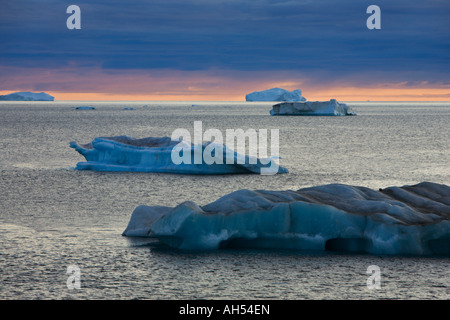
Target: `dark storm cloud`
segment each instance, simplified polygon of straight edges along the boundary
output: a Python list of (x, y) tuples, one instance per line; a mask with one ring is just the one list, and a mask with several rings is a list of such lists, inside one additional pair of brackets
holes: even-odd
[[(0, 15), (0, 65), (9, 66), (56, 68), (74, 65), (81, 67), (99, 67), (105, 70), (116, 69), (156, 69), (201, 70), (215, 69), (249, 71), (267, 71), (288, 70), (309, 73), (325, 70), (333, 77), (345, 77), (346, 75), (385, 71), (402, 79), (402, 73), (419, 72), (421, 79), (406, 79), (413, 81), (447, 81), (450, 68), (450, 26), (449, 22), (450, 6), (447, 1), (434, 0), (417, 2), (404, 0), (394, 1), (334, 1), (216, 0), (86, 1), (66, 2), (53, 0), (42, 1), (9, 0), (2, 1)], [(366, 8), (375, 2), (382, 9), (382, 30), (368, 30), (366, 26)], [(67, 30), (66, 25), (66, 7), (71, 4), (79, 5), (82, 12), (82, 30)]]

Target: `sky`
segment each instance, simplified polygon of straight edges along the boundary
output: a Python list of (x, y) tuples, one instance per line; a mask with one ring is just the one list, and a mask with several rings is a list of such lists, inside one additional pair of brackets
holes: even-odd
[[(69, 2), (58, 0), (1, 0), (0, 8), (0, 95), (18, 91), (48, 92), (58, 100), (178, 100), (243, 101), (247, 93), (278, 87), (289, 90), (300, 89), (308, 100), (326, 100), (333, 98), (344, 101), (450, 101), (450, 2), (446, 0), (409, 1), (403, 0), (194, 0), (134, 0), (124, 1), (110, 0)], [(81, 29), (69, 30), (65, 24), (70, 15), (65, 11), (73, 3), (81, 8)], [(381, 29), (368, 30), (366, 22), (371, 15), (365, 11), (373, 3), (381, 8)]]

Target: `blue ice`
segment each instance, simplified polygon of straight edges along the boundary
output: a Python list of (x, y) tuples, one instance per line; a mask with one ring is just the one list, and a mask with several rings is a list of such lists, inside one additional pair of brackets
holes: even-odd
[(141, 205), (134, 210), (123, 235), (130, 237), (152, 237), (171, 247), (187, 250), (214, 250), (225, 247), (276, 248), (321, 251), (360, 252), (374, 254), (407, 255), (450, 255), (450, 186), (428, 182), (423, 182), (416, 185), (399, 187), (391, 187), (376, 191), (368, 188), (338, 184), (319, 186), (292, 191), (240, 190), (227, 195), (209, 204), (202, 207), (188, 200), (174, 207), (152, 206)]

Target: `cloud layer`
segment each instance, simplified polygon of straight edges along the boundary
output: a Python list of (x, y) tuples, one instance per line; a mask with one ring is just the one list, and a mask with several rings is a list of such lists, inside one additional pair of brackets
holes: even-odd
[[(393, 2), (385, 0), (377, 1), (382, 13), (382, 30), (370, 30), (366, 29), (366, 9), (373, 1), (343, 1), (207, 0), (184, 0), (78, 1), (81, 11), (81, 30), (67, 30), (66, 25), (66, 4), (56, 1), (7, 0), (3, 2), (0, 14), (0, 65), (1, 69), (0, 90), (13, 90), (26, 85), (42, 91), (49, 90), (64, 92), (104, 92), (143, 93), (151, 91), (173, 93), (174, 87), (166, 83), (177, 83), (177, 75), (182, 81), (178, 88), (196, 87), (207, 90), (230, 81), (246, 80), (249, 87), (284, 81), (312, 87), (339, 85), (371, 87), (383, 83), (424, 84), (439, 87), (450, 88), (449, 74), (450, 70), (450, 4), (443, 0), (416, 2), (401, 0)], [(103, 81), (98, 83), (86, 82), (86, 77)], [(220, 78), (211, 85), (206, 82)], [(163, 79), (158, 85), (157, 78)]]

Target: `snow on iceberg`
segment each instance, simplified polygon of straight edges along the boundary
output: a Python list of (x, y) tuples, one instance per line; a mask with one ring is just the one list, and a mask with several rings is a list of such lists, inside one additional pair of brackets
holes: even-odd
[(338, 102), (334, 99), (330, 99), (330, 101), (319, 101), (311, 102), (313, 101), (301, 102), (285, 102), (277, 104), (273, 106), (270, 112), (271, 115), (292, 115), (309, 116), (313, 115), (328, 116), (336, 116), (357, 115), (348, 105)]
[[(264, 174), (287, 173), (287, 169), (278, 165), (276, 157), (272, 158), (252, 159), (248, 156), (239, 154), (229, 149), (224, 145), (219, 145), (223, 148), (214, 148), (214, 143), (206, 142), (200, 145), (196, 145), (180, 140), (173, 140), (169, 137), (151, 137), (139, 139), (126, 136), (118, 136), (114, 137), (97, 137), (90, 143), (81, 146), (75, 142), (70, 142), (70, 146), (84, 156), (87, 162), (78, 162), (75, 169), (84, 170), (110, 171), (156, 172), (167, 173), (196, 174), (230, 174), (251, 173)], [(206, 150), (223, 150), (223, 163), (214, 162), (206, 164), (203, 158), (200, 164), (195, 164), (195, 154), (205, 155)], [(175, 164), (172, 159), (172, 152), (175, 147), (180, 148), (180, 143), (186, 151), (190, 153), (190, 163), (186, 162)]]
[(43, 92), (39, 93), (27, 92), (16, 92), (6, 95), (0, 95), (0, 100), (7, 101), (54, 101), (54, 97), (48, 94)]
[(184, 202), (175, 207), (149, 206), (140, 206), (135, 209), (122, 235), (132, 237), (150, 237), (175, 248), (191, 250), (217, 249), (227, 247), (282, 248), (305, 250), (327, 250), (347, 252), (361, 252), (375, 254), (450, 255), (450, 186), (428, 182), (423, 182), (416, 185), (399, 187), (391, 187), (377, 191), (364, 187), (334, 184), (305, 188), (295, 191), (238, 190), (204, 206), (200, 206), (190, 201)]
[(305, 101), (306, 99), (302, 97), (302, 93), (300, 89), (295, 90), (291, 92), (287, 90), (279, 88), (274, 88), (262, 91), (257, 91), (246, 95), (246, 101)]

